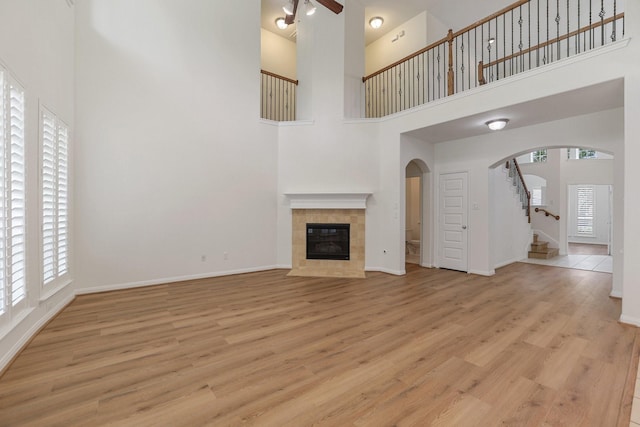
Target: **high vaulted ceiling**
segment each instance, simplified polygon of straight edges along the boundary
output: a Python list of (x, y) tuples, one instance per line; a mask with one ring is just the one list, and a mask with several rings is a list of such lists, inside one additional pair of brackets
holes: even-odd
[[(444, 24), (455, 31), (475, 22), (493, 13), (514, 2), (513, 0), (381, 0), (337, 0), (344, 5), (349, 1), (359, 1), (365, 8), (365, 18), (362, 25), (365, 30), (365, 43), (368, 44), (425, 10), (426, 10)], [(262, 13), (261, 26), (265, 29), (287, 38), (295, 38), (295, 24), (284, 30), (279, 30), (275, 25), (275, 18), (285, 16), (282, 7), (287, 0), (261, 0), (262, 6)], [(374, 30), (367, 25), (369, 19), (375, 16), (384, 17), (384, 26), (378, 30)]]

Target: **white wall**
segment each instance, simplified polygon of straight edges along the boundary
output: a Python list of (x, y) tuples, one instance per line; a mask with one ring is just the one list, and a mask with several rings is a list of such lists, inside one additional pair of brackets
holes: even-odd
[[(14, 314), (6, 325), (0, 325), (0, 370), (6, 365), (32, 334), (73, 297), (73, 285), (61, 289), (41, 289), (40, 259), (39, 176), (39, 106), (44, 105), (68, 125), (71, 131), (70, 145), (71, 163), (71, 174), (73, 178), (73, 153), (76, 140), (74, 129), (74, 8), (68, 6), (64, 0), (47, 1), (37, 0), (2, 0), (0, 4), (0, 62), (25, 89), (26, 103), (25, 121), (26, 131), (26, 203), (27, 219), (26, 238), (27, 260), (26, 280), (28, 305), (27, 310)], [(71, 264), (72, 272), (78, 266)], [(71, 221), (71, 234), (75, 230)]]
[[(275, 263), (276, 222), (277, 128), (259, 122), (259, 75), (260, 63), (259, 0), (231, 2), (152, 0), (82, 1), (77, 3), (77, 126), (76, 245), (77, 286), (82, 292), (272, 267)], [(243, 22), (244, 31), (238, 31), (238, 23)]]
[(489, 185), (491, 233), (490, 239), (491, 261), (494, 269), (520, 260), (526, 257), (532, 233), (525, 211), (522, 207), (519, 196), (515, 191), (512, 180), (509, 176), (506, 168), (502, 165), (489, 169)]
[(275, 34), (265, 29), (261, 28), (261, 69), (267, 71), (296, 80), (296, 43), (284, 37)]
[[(375, 41), (369, 44), (366, 48), (365, 74), (368, 75), (415, 52), (427, 46), (427, 11), (421, 13), (397, 27), (389, 30), (386, 34)], [(441, 37), (447, 36), (445, 32)], [(403, 36), (399, 35), (404, 32)]]

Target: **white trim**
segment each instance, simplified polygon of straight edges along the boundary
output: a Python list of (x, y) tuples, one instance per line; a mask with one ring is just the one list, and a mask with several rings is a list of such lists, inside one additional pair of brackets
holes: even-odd
[[(525, 79), (537, 75), (542, 74), (580, 62), (613, 51), (624, 48), (628, 45), (632, 38), (626, 37), (613, 43), (591, 49), (587, 52), (583, 52), (562, 60), (541, 66), (495, 81), (469, 89), (435, 100), (404, 110), (375, 119), (362, 119), (362, 122), (384, 122), (415, 113), (424, 109), (454, 101), (469, 96), (487, 91)], [(357, 119), (349, 119), (348, 123), (357, 123)]]
[(493, 269), (488, 271), (474, 270), (470, 270), (466, 273), (471, 274), (472, 274), (484, 276), (491, 276), (495, 275), (495, 270)]
[(356, 192), (352, 193), (283, 193), (290, 201), (290, 205), (291, 209), (366, 209), (366, 200), (373, 193), (367, 192)]
[(398, 276), (401, 276), (406, 274), (406, 270), (395, 270), (379, 267), (369, 267), (365, 266), (365, 272), (380, 272)]
[(99, 286), (97, 287), (75, 289), (75, 295), (81, 295), (135, 288), (148, 286), (152, 286), (184, 281), (219, 277), (256, 272), (267, 271), (277, 269), (281, 269), (277, 266), (262, 266), (264, 267), (259, 267), (226, 271), (205, 273), (193, 275), (179, 276), (174, 277), (143, 281)]
[(51, 286), (41, 287), (44, 292), (41, 293), (39, 301), (41, 302), (45, 301), (64, 289), (74, 281), (68, 278), (63, 281), (57, 284)]
[(498, 263), (499, 264), (494, 265), (494, 275), (495, 273), (495, 269), (498, 269), (506, 266), (520, 261), (520, 259), (518, 259), (512, 258), (512, 259)]
[(640, 327), (640, 318), (637, 318), (624, 315), (621, 315), (619, 319), (620, 322), (626, 324), (632, 325)]
[(612, 298), (622, 299), (623, 297), (623, 296), (622, 292), (614, 290), (612, 290), (609, 296)]
[[(0, 359), (0, 371), (6, 368), (11, 361), (23, 350), (28, 343), (37, 333), (44, 326), (62, 311), (68, 304), (72, 302), (76, 295), (71, 294), (34, 323), (24, 335), (17, 341), (14, 344)], [(11, 323), (11, 328), (3, 334), (0, 334), (0, 336), (5, 337), (8, 332), (15, 329), (18, 323), (19, 323), (28, 317), (36, 308), (32, 308), (27, 310), (16, 319), (16, 321)]]

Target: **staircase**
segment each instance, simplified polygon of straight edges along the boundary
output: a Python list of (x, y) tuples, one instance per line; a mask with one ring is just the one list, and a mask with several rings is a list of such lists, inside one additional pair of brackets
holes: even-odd
[(533, 234), (533, 243), (531, 243), (531, 249), (528, 253), (528, 258), (541, 259), (549, 259), (554, 257), (558, 255), (559, 251), (557, 248), (549, 248), (548, 245), (549, 243), (545, 241), (538, 241), (538, 234)]

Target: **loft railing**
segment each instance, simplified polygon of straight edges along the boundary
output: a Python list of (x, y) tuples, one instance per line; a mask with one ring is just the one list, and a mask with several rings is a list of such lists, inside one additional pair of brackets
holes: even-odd
[(475, 23), (455, 32), (449, 30), (447, 36), (403, 59), (363, 78), (366, 101), (366, 117), (380, 117), (420, 105), (494, 81), (575, 55), (616, 41), (624, 36), (624, 15), (622, 0), (519, 0), (511, 5)]
[(261, 69), (261, 118), (277, 121), (293, 121), (296, 117), (296, 87), (299, 81), (290, 79)]
[(527, 187), (517, 160), (514, 157), (511, 161), (507, 161), (506, 166), (509, 176), (512, 180), (513, 184), (516, 188), (516, 193), (518, 194), (522, 207), (526, 214), (529, 223), (531, 223), (531, 194)]

